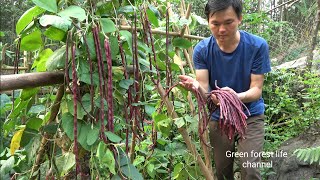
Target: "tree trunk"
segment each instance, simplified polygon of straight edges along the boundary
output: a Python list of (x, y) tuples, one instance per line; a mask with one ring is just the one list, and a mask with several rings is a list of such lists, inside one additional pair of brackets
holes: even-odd
[(316, 14), (315, 21), (315, 25), (314, 32), (312, 40), (310, 49), (307, 60), (307, 68), (311, 71), (312, 66), (313, 62), (312, 63), (313, 59), (313, 51), (315, 48), (317, 44), (317, 39), (318, 33), (320, 26), (320, 0), (318, 0), (318, 10)]

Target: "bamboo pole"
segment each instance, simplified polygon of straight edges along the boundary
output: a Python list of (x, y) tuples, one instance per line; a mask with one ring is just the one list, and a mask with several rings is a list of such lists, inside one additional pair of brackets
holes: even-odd
[[(207, 180), (214, 180), (214, 177), (212, 176), (212, 172), (208, 169), (206, 165), (202, 159), (200, 154), (197, 151), (193, 143), (192, 142), (190, 137), (186, 129), (182, 127), (180, 128), (178, 128), (179, 133), (181, 134), (189, 150), (196, 159), (200, 168), (200, 169)], [(173, 104), (169, 101), (168, 97), (165, 96), (166, 93), (161, 84), (162, 83), (158, 83), (157, 89), (161, 97), (165, 103), (167, 107), (169, 116), (170, 116), (174, 119), (179, 117), (178, 116), (176, 112), (174, 110)]]
[(19, 89), (31, 88), (35, 87), (51, 85), (58, 84), (60, 84), (64, 82), (64, 72), (58, 71), (60, 72), (49, 72), (33, 73), (17, 74), (5, 75), (1, 75), (0, 80), (0, 92), (5, 91)]
[[(1, 68), (1, 73), (2, 71), (3, 70), (14, 70), (15, 68), (16, 67), (5, 65), (3, 64)], [(28, 67), (18, 67), (18, 70), (28, 70)]]
[[(185, 39), (186, 38), (197, 40), (201, 40), (205, 38), (204, 37), (192, 35), (184, 35)], [(161, 30), (156, 29), (152, 29), (152, 32), (153, 34), (166, 35), (166, 32)], [(181, 36), (179, 32), (169, 32), (168, 35), (170, 36), (179, 37)], [(119, 26), (119, 29), (122, 30), (129, 30), (129, 31), (131, 30), (131, 26)], [(142, 31), (144, 30), (140, 27), (137, 27), (137, 31)]]
[(318, 8), (317, 13), (315, 19), (316, 19), (315, 22), (314, 32), (313, 37), (311, 43), (311, 48), (310, 48), (307, 60), (307, 67), (310, 71), (311, 70), (313, 62), (312, 63), (313, 59), (313, 51), (315, 48), (317, 44), (318, 30), (319, 32), (320, 26), (320, 0), (316, 1), (318, 2), (317, 5), (318, 3)]
[[(191, 12), (191, 4), (189, 4), (186, 12), (185, 18), (188, 19), (189, 19)], [(181, 30), (180, 32), (180, 36), (183, 37), (186, 35), (187, 35), (189, 34), (185, 34), (186, 28), (187, 28), (187, 24), (185, 24)]]
[[(39, 170), (41, 162), (43, 161), (43, 156), (46, 149), (46, 147), (45, 149), (47, 143), (50, 138), (48, 134), (44, 134), (44, 138), (43, 136), (41, 142), (36, 158), (36, 159), (31, 171), (30, 178), (31, 180), (35, 180), (37, 178), (37, 174), (34, 175), (35, 172)], [(47, 123), (48, 124), (54, 121), (55, 120), (60, 108), (60, 104), (63, 96), (64, 94), (64, 89), (65, 91), (64, 85), (60, 85), (56, 95), (56, 98), (50, 111), (51, 113), (49, 119)]]
[[(276, 9), (288, 4), (290, 5), (288, 6), (291, 6), (295, 3), (301, 1), (299, 0), (290, 0), (288, 1), (283, 3), (279, 5), (274, 7), (266, 12), (266, 13), (270, 13)], [(292, 4), (289, 4), (290, 3)]]

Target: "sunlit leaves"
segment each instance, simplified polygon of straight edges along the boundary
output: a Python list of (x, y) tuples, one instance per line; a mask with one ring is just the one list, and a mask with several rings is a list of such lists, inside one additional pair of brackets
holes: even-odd
[[(91, 108), (90, 96), (89, 94), (85, 94), (82, 98), (81, 103), (79, 102), (77, 102), (77, 118), (79, 119), (83, 119), (83, 118)], [(69, 112), (73, 115), (74, 115), (74, 111), (73, 100), (67, 102)]]
[(130, 52), (132, 52), (132, 34), (128, 31), (122, 30), (121, 32), (120, 30), (121, 37), (123, 37), (127, 42), (130, 49)]
[(71, 21), (70, 21), (65, 18), (59, 17), (61, 16), (51, 15), (45, 15), (40, 18), (39, 22), (42, 26), (46, 27), (50, 25), (55, 27), (64, 31), (67, 31), (70, 26), (71, 26)]
[(22, 101), (27, 100), (34, 96), (38, 93), (40, 89), (38, 88), (26, 88), (28, 89), (23, 89), (21, 92), (20, 97)]
[(59, 41), (63, 40), (66, 35), (66, 32), (60, 29), (53, 26), (50, 26), (43, 34), (47, 37), (52, 40), (56, 40)]
[(32, 0), (34, 4), (35, 3), (38, 6), (50, 12), (56, 13), (58, 9), (56, 0)]
[(85, 10), (78, 6), (72, 6), (74, 5), (70, 6), (58, 13), (59, 16), (63, 17), (70, 18), (70, 17), (78, 19), (80, 21), (82, 21), (86, 19), (86, 15)]
[(112, 142), (118, 143), (119, 142), (122, 140), (119, 136), (109, 131), (108, 131), (105, 133), (108, 139)]
[(40, 48), (43, 44), (41, 36), (41, 34), (40, 30), (35, 30), (35, 31), (23, 37), (21, 41), (21, 47), (20, 45), (21, 50), (30, 51), (34, 51)]
[(152, 10), (148, 9), (147, 11), (147, 15), (149, 20), (155, 27), (159, 27), (159, 22), (155, 14)]
[(121, 80), (119, 84), (119, 86), (127, 90), (128, 90), (131, 85), (133, 85), (134, 81), (133, 79), (123, 79), (125, 80)]
[(36, 68), (37, 73), (38, 72), (42, 72), (46, 71), (46, 63), (48, 59), (53, 53), (53, 51), (49, 48), (46, 49), (40, 52), (38, 56), (35, 60), (32, 66), (32, 70), (34, 68)]
[(182, 49), (186, 49), (192, 46), (192, 43), (186, 39), (182, 38), (174, 38), (172, 44), (173, 42), (173, 46), (178, 47)]
[(16, 33), (19, 34), (21, 33), (23, 29), (27, 27), (29, 23), (33, 21), (33, 19), (45, 11), (45, 10), (37, 6), (33, 7), (28, 10), (21, 16), (16, 25)]
[(89, 129), (87, 136), (87, 143), (90, 147), (92, 145), (98, 140), (99, 136), (100, 129), (97, 128), (97, 127), (93, 127)]
[(63, 160), (63, 166), (61, 174), (61, 176), (64, 176), (75, 164), (75, 155), (73, 153), (69, 152), (68, 152), (62, 156)]
[(49, 57), (46, 62), (46, 68), (48, 71), (52, 71), (57, 69), (64, 68), (65, 64), (65, 58), (66, 48), (67, 47), (63, 46), (59, 49), (58, 49), (52, 53)]
[(115, 169), (115, 160), (113, 154), (108, 148), (106, 144), (103, 143), (105, 142), (100, 142), (97, 149), (96, 156), (98, 159), (101, 165), (99, 166), (107, 166), (107, 167), (112, 174), (116, 174)]
[(111, 33), (116, 31), (116, 29), (115, 25), (111, 19), (105, 18), (101, 18), (100, 20), (102, 27), (103, 32), (106, 33)]
[(32, 118), (27, 121), (26, 127), (31, 129), (38, 130), (39, 130), (40, 126), (41, 127), (43, 120), (39, 118), (33, 117), (35, 118)]

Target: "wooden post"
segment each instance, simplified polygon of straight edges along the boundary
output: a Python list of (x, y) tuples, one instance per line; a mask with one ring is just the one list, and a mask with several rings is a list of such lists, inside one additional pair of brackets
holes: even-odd
[(31, 88), (35, 87), (51, 85), (58, 84), (60, 84), (64, 82), (64, 72), (58, 71), (60, 72), (49, 72), (33, 73), (19, 74), (5, 75), (1, 75), (0, 80), (0, 92), (5, 91), (19, 89)]
[(311, 46), (309, 52), (307, 60), (307, 68), (311, 71), (312, 66), (313, 62), (312, 63), (313, 59), (313, 51), (315, 48), (317, 44), (317, 39), (318, 33), (320, 26), (320, 0), (318, 0), (318, 8), (317, 13), (315, 19), (315, 24), (313, 37), (311, 42)]

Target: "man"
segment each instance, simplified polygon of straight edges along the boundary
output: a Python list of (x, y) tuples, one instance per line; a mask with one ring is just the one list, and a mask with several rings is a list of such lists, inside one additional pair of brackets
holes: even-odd
[[(237, 140), (237, 150), (243, 153), (245, 157), (240, 157), (241, 175), (243, 180), (250, 180), (261, 179), (259, 168), (250, 168), (249, 164), (260, 162), (261, 158), (257, 153), (262, 151), (264, 139), (264, 102), (262, 98), (262, 90), (264, 78), (264, 74), (271, 70), (268, 52), (268, 46), (265, 40), (259, 37), (237, 29), (242, 20), (242, 0), (209, 0), (205, 8), (205, 13), (213, 36), (205, 39), (198, 43), (194, 49), (193, 59), (196, 70), (196, 79), (186, 76), (179, 76), (180, 80), (180, 84), (188, 90), (198, 89), (204, 98), (207, 92), (215, 89), (215, 81), (217, 81), (217, 85), (228, 91), (237, 95), (242, 102), (248, 107), (250, 114), (247, 120), (247, 129), (243, 139), (238, 140), (236, 136), (231, 142), (224, 133), (221, 133), (218, 124), (219, 114), (219, 110), (213, 113), (211, 117), (212, 121), (209, 123), (210, 141), (213, 148), (215, 167), (217, 174), (218, 180), (229, 179), (234, 179), (233, 174), (233, 166), (234, 156), (231, 157), (226, 153), (235, 151), (235, 141)], [(213, 102), (219, 105), (217, 98), (213, 95), (210, 96)]]

